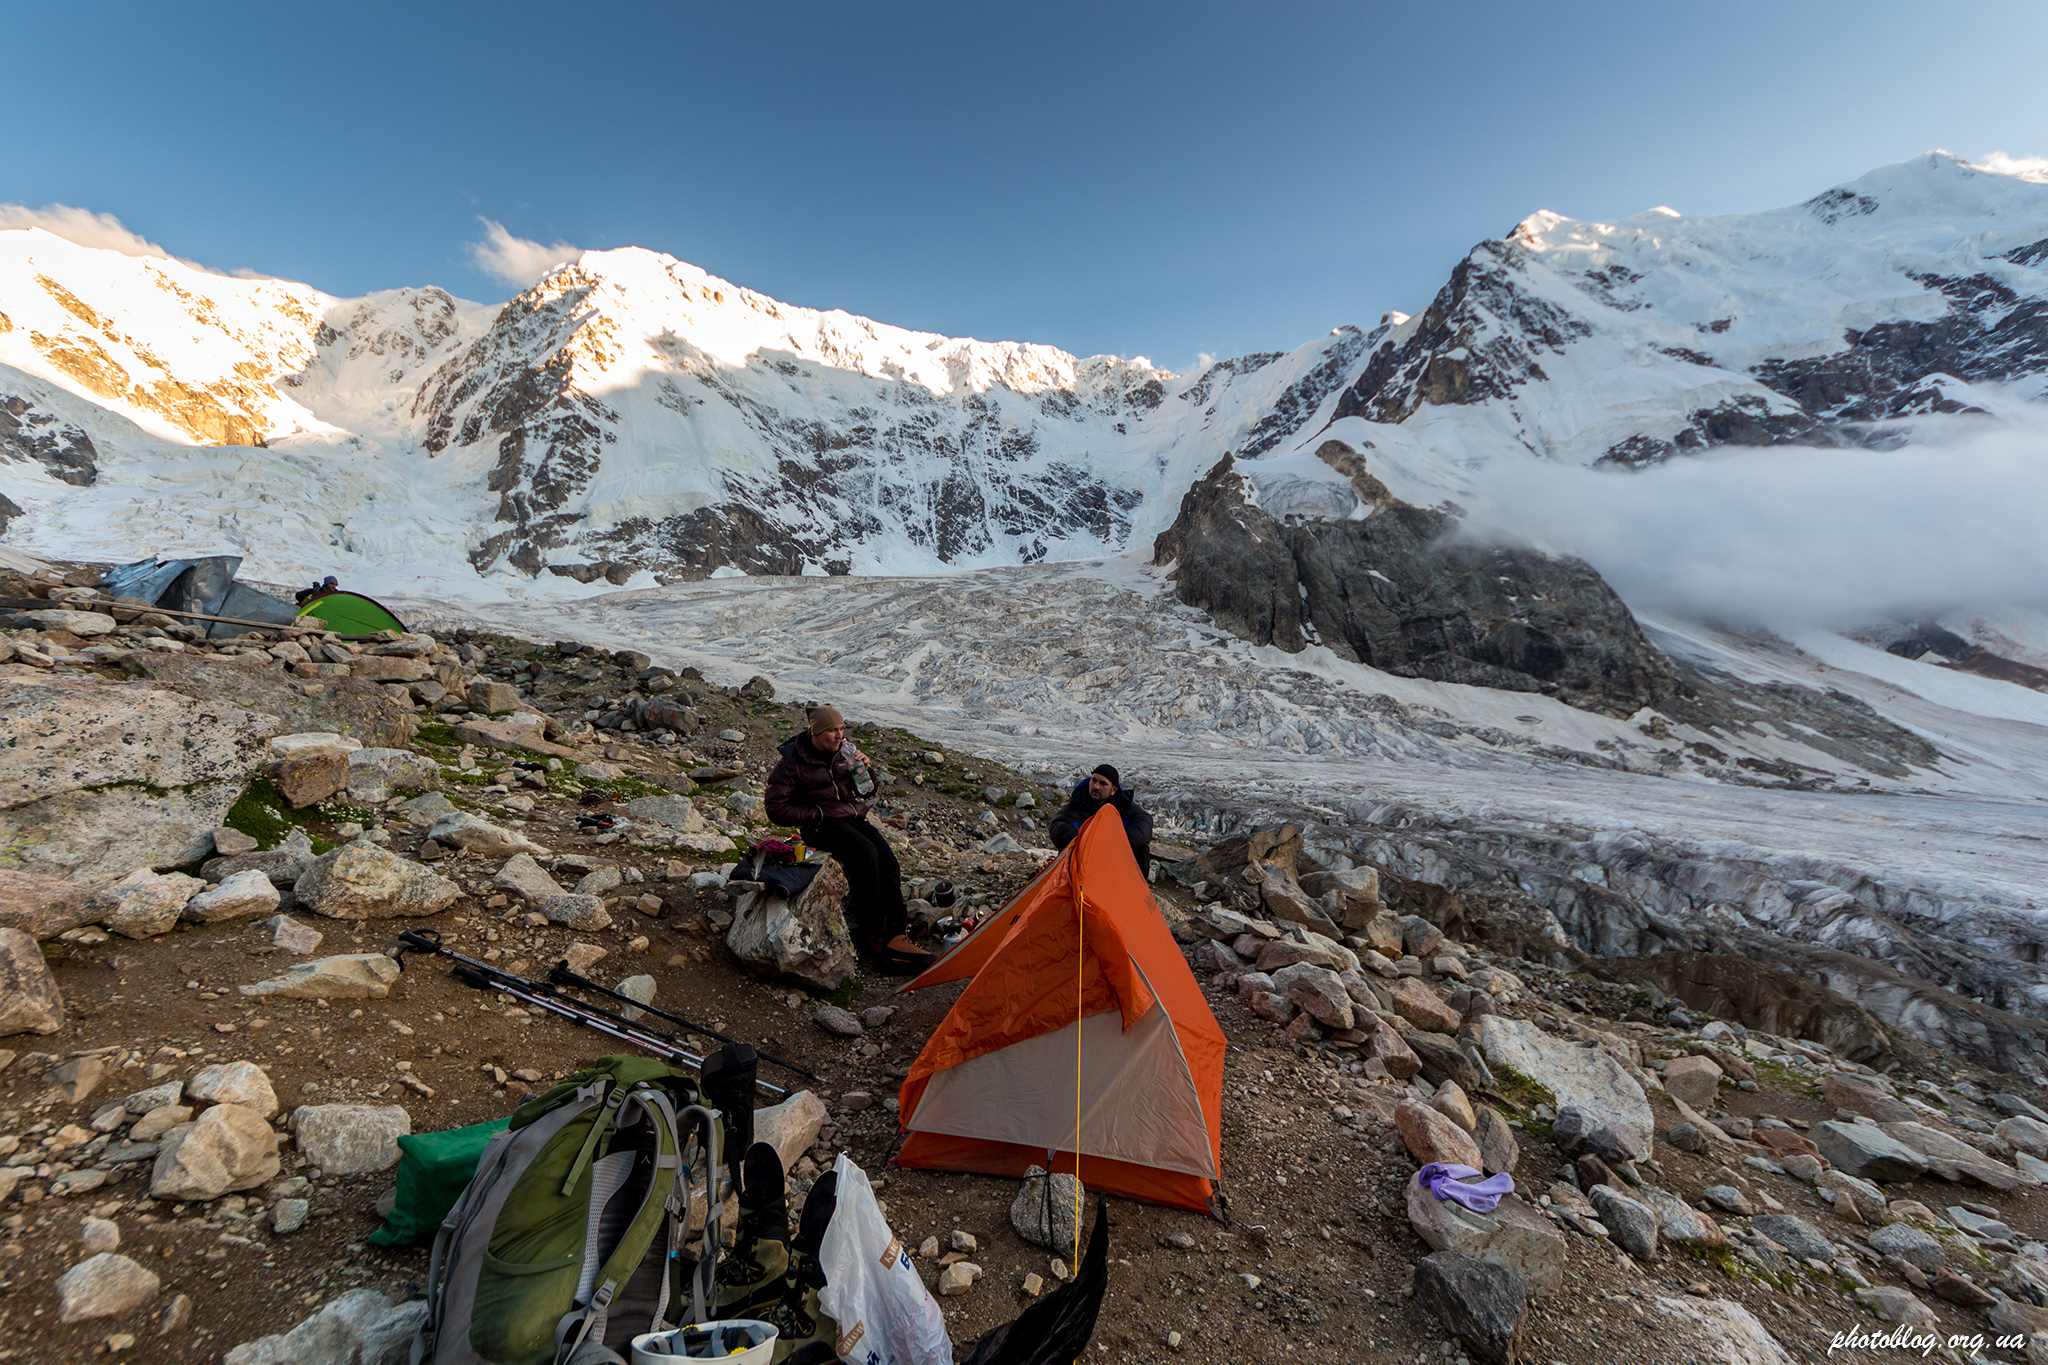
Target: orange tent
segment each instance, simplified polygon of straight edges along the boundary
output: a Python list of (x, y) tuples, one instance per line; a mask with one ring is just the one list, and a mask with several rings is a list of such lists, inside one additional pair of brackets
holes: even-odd
[(897, 1165), (1019, 1176), (1031, 1165), (1079, 1174), (1086, 1187), (1211, 1213), (1220, 1169), (1220, 1102), (1225, 1040), (1137, 866), (1117, 812), (1107, 806), (1088, 821), (1062, 854), (945, 957), (902, 990), (973, 978), (919, 1055), (900, 1090), (900, 1115), (907, 1134)]

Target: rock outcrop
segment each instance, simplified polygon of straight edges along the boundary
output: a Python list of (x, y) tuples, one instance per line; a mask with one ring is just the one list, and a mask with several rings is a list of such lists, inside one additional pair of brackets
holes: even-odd
[[(1398, 675), (1553, 695), (1574, 705), (1622, 716), (1656, 704), (1676, 689), (1669, 669), (1613, 590), (1584, 562), (1466, 536), (1450, 513), (1408, 506), (1379, 489), (1376, 508), (1362, 519), (1277, 519), (1258, 505), (1250, 486), (1228, 455), (1184, 496), (1178, 518), (1152, 547), (1155, 563), (1172, 564), (1177, 595), (1246, 640), (1295, 652), (1318, 642), (1340, 656)], [(1331, 461), (1357, 456), (1332, 441)]]

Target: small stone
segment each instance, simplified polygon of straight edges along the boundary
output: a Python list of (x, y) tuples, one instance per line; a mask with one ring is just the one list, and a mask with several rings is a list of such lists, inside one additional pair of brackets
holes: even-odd
[(937, 1258), (940, 1252), (940, 1242), (936, 1236), (928, 1236), (920, 1246), (918, 1253), (921, 1259), (930, 1260)]
[(618, 1013), (630, 1020), (637, 1020), (643, 1016), (643, 1007), (652, 1004), (656, 993), (656, 981), (652, 975), (638, 974), (622, 979), (614, 988), (618, 993), (638, 1003), (632, 1005), (620, 1004)]
[(832, 1034), (844, 1037), (860, 1037), (864, 1032), (864, 1027), (861, 1020), (849, 1011), (835, 1005), (823, 1005), (814, 1013), (813, 1020), (819, 1027)]
[(1470, 1134), (1435, 1109), (1413, 1100), (1404, 1100), (1395, 1107), (1394, 1120), (1404, 1144), (1418, 1164), (1437, 1162), (1480, 1167), (1484, 1157)]
[(310, 1210), (309, 1200), (302, 1198), (283, 1198), (278, 1201), (273, 1213), (273, 1227), (275, 1232), (282, 1235), (298, 1231), (307, 1223)]
[(1726, 1212), (1747, 1217), (1754, 1213), (1754, 1207), (1740, 1189), (1727, 1185), (1715, 1185), (1705, 1189), (1702, 1194), (1703, 1199)]
[(181, 1293), (176, 1295), (163, 1316), (157, 1335), (161, 1337), (170, 1335), (183, 1327), (190, 1318), (193, 1306), (193, 1302), (188, 1294)]
[(98, 1318), (126, 1318), (155, 1298), (161, 1286), (160, 1278), (127, 1256), (107, 1251), (93, 1256), (62, 1275), (55, 1284), (61, 1300), (59, 1321), (66, 1323)]
[(1048, 1177), (1043, 1168), (1033, 1165), (1027, 1171), (1009, 1212), (1012, 1224), (1021, 1237), (1032, 1244), (1055, 1249), (1072, 1249), (1077, 1235), (1076, 1216), (1082, 1193), (1080, 1181), (1070, 1173), (1056, 1173)]
[(1665, 1065), (1664, 1082), (1667, 1092), (1680, 1101), (1696, 1109), (1711, 1109), (1722, 1070), (1710, 1057), (1688, 1056), (1671, 1060)]
[(329, 1174), (348, 1175), (384, 1170), (396, 1164), (399, 1154), (396, 1137), (411, 1133), (410, 1115), (401, 1105), (334, 1105), (300, 1106), (291, 1114), (290, 1127), (304, 1160)]
[(96, 1217), (87, 1217), (81, 1224), (81, 1246), (88, 1256), (114, 1251), (119, 1247), (121, 1240), (119, 1226), (110, 1220)]
[(941, 1272), (938, 1283), (940, 1296), (957, 1296), (967, 1292), (983, 1272), (981, 1267), (971, 1262), (961, 1261), (947, 1267)]
[(955, 1228), (949, 1235), (948, 1244), (949, 1250), (971, 1254), (979, 1251), (978, 1240), (970, 1233)]
[(280, 914), (264, 921), (264, 927), (271, 932), (273, 946), (282, 951), (301, 956), (315, 952), (324, 938), (323, 933), (288, 916)]
[(1812, 1224), (1794, 1215), (1772, 1214), (1752, 1218), (1751, 1229), (1783, 1247), (1800, 1260), (1813, 1259), (1830, 1262), (1836, 1257), (1836, 1249)]
[(216, 854), (223, 856), (232, 856), (254, 852), (259, 846), (257, 840), (244, 832), (225, 826), (213, 828), (211, 836)]
[(1659, 1229), (1657, 1217), (1650, 1207), (1626, 1196), (1610, 1185), (1598, 1185), (1587, 1193), (1601, 1223), (1608, 1228), (1616, 1244), (1640, 1261), (1654, 1260), (1657, 1254)]
[(596, 963), (608, 955), (608, 950), (598, 945), (584, 942), (573, 942), (564, 949), (563, 960), (570, 970), (580, 975), (587, 975)]
[(201, 1104), (231, 1103), (247, 1107), (266, 1119), (278, 1113), (278, 1102), (267, 1074), (252, 1062), (237, 1061), (203, 1068), (186, 1083), (185, 1097)]
[(1023, 1278), (1021, 1288), (1026, 1295), (1035, 1298), (1042, 1293), (1044, 1285), (1043, 1277), (1034, 1272), (1027, 1272)]
[(878, 1029), (886, 1025), (897, 1011), (895, 1007), (883, 1006), (875, 1006), (862, 1011), (859, 1017), (864, 1029)]
[(1904, 1223), (1896, 1222), (1873, 1231), (1867, 1239), (1871, 1248), (1883, 1255), (1900, 1257), (1930, 1274), (1946, 1266), (1947, 1254), (1940, 1241), (1928, 1233)]

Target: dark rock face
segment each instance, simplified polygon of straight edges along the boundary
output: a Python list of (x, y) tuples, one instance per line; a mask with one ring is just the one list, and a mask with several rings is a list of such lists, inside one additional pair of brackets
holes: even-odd
[[(1965, 411), (1966, 405), (1946, 395), (1939, 380), (1945, 376), (1968, 381), (2009, 380), (2039, 373), (2048, 366), (2048, 298), (2022, 296), (2005, 283), (1985, 274), (1963, 277), (1922, 274), (1911, 277), (1949, 300), (1950, 312), (1935, 320), (1890, 322), (1844, 332), (1845, 349), (1829, 356), (1800, 360), (1768, 360), (1752, 371), (1764, 384), (1798, 402), (1805, 411), (1829, 423), (1873, 421), (1923, 413)], [(2033, 263), (2020, 257), (2044, 246), (2039, 243), (2008, 254), (2016, 263)]]
[[(33, 461), (42, 465), (52, 476), (71, 486), (91, 486), (96, 480), (98, 451), (88, 433), (23, 397), (0, 394), (0, 461), (20, 463)], [(20, 509), (15, 506), (11, 514), (0, 508), (0, 529), (4, 529), (4, 515), (19, 515)]]
[[(1447, 513), (1400, 504), (1375, 484), (1360, 491), (1378, 508), (1364, 520), (1280, 523), (1257, 505), (1228, 456), (1185, 495), (1178, 519), (1154, 544), (1154, 561), (1174, 563), (1180, 600), (1207, 609), (1220, 625), (1251, 641), (1295, 652), (1318, 642), (1345, 658), (1399, 675), (1554, 695), (1574, 705), (1625, 716), (1673, 691), (1671, 674), (1620, 600), (1589, 565), (1520, 548), (1460, 541), (1457, 521)], [(1329, 459), (1349, 451), (1332, 441)]]
[(1735, 1021), (1751, 1029), (1820, 1041), (1850, 1060), (1878, 1067), (1893, 1058), (1892, 1032), (1865, 1008), (1812, 979), (1744, 956), (1675, 950), (1641, 958), (1603, 959), (1589, 968), (1608, 980), (1653, 986), (1705, 1016)]
[[(730, 406), (767, 450), (769, 461), (716, 470), (720, 492), (706, 505), (666, 515), (630, 516), (600, 530), (586, 526), (581, 502), (625, 424), (618, 408), (587, 391), (585, 375), (601, 370), (618, 344), (619, 323), (605, 314), (602, 278), (572, 266), (510, 301), (484, 336), (447, 359), (421, 387), (413, 411), (425, 420), (428, 453), (496, 444), (488, 490), (498, 494), (497, 529), (469, 555), (480, 571), (506, 562), (532, 575), (546, 569), (586, 581), (620, 581), (638, 567), (672, 578), (701, 578), (723, 567), (751, 574), (847, 573), (860, 545), (900, 536), (950, 562), (1007, 544), (1024, 563), (1042, 560), (1075, 533), (1113, 544), (1125, 536), (1142, 494), (1041, 455), (1037, 424), (1144, 415), (1164, 402), (1164, 385), (1153, 372), (1088, 371), (1081, 387), (1027, 395), (961, 390), (945, 395), (904, 379), (855, 375), (804, 356), (763, 353), (761, 363), (804, 402), (793, 410), (770, 400), (680, 336), (665, 334), (655, 343), (672, 372), (646, 381), (657, 403), (681, 415), (714, 400)], [(566, 547), (578, 562), (550, 563)]]
[(1513, 1365), (1520, 1359), (1525, 1336), (1524, 1322), (1529, 1290), (1527, 1280), (1516, 1270), (1456, 1252), (1440, 1251), (1418, 1261), (1415, 1268), (1414, 1291), (1417, 1302), (1433, 1313), (1475, 1357), (1492, 1365)]
[(1591, 326), (1540, 297), (1523, 283), (1523, 247), (1511, 239), (1483, 242), (1462, 260), (1404, 342), (1383, 341), (1334, 409), (1334, 419), (1358, 415), (1376, 422), (1401, 423), (1424, 404), (1457, 404), (1508, 396), (1517, 384), (1547, 379), (1541, 364), (1543, 354), (1560, 354), (1573, 340), (1592, 334)]

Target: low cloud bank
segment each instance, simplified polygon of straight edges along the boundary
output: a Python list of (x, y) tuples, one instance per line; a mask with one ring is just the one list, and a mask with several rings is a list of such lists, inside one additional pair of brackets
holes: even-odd
[(1635, 472), (1599, 471), (1532, 459), (1497, 465), (1480, 476), (1472, 521), (1508, 528), (1551, 550), (1579, 555), (1592, 563), (1634, 609), (1652, 614), (1780, 627), (1815, 625), (1846, 629), (1883, 619), (1931, 616), (1960, 609), (2048, 608), (2048, 411), (2011, 421), (1974, 417), (1920, 419), (1911, 424), (1911, 443), (1891, 450), (1780, 448), (1721, 450)]

